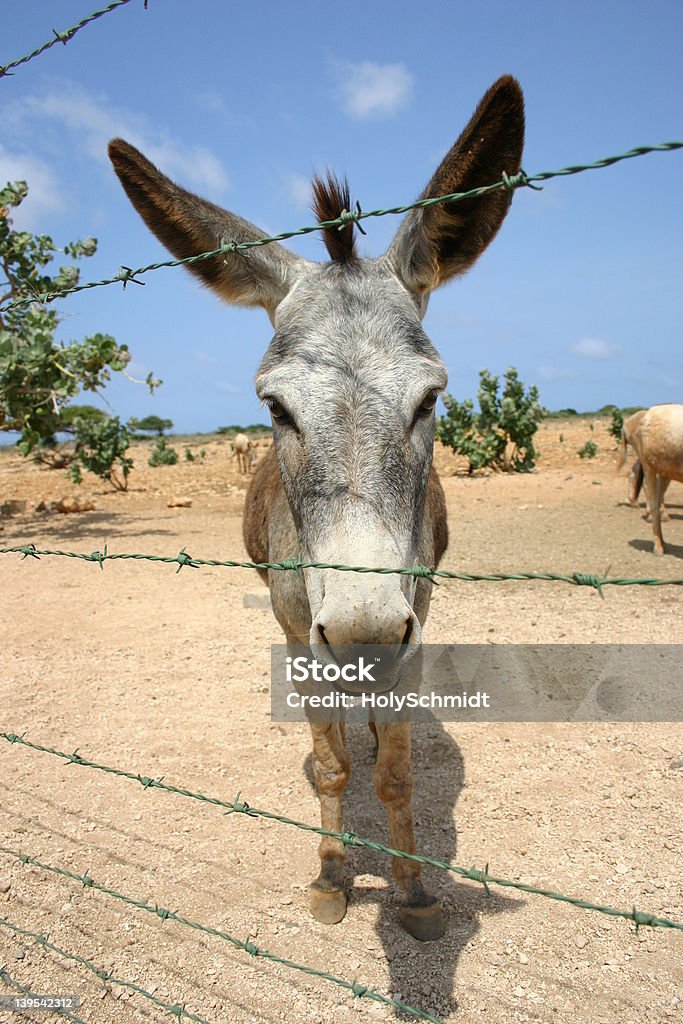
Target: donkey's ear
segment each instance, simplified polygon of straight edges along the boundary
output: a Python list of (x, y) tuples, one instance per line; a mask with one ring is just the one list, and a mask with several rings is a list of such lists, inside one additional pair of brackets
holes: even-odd
[[(451, 204), (441, 204), (409, 211), (387, 253), (394, 270), (409, 290), (420, 295), (432, 290), (470, 267), (493, 239), (508, 211), (512, 195), (506, 189)], [(486, 92), (468, 125), (442, 162), (420, 198), (425, 199), (468, 190), (501, 180), (502, 173), (515, 174), (520, 168), (524, 137), (524, 101), (519, 83), (510, 75), (501, 78)]]
[[(114, 139), (109, 143), (109, 154), (117, 174), (131, 202), (151, 230), (176, 258), (183, 258), (219, 248), (223, 242), (241, 242), (255, 240), (265, 235), (257, 227), (175, 184), (163, 174), (133, 146), (120, 139)], [(275, 242), (265, 246), (217, 255), (185, 266), (227, 300), (238, 304), (264, 306), (271, 316), (279, 303), (292, 287), (299, 265), (305, 262)]]

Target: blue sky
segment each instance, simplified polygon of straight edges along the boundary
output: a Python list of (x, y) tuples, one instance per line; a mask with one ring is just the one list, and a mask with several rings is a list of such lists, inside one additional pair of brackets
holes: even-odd
[[(93, 234), (99, 239), (98, 255), (82, 264), (84, 281), (167, 257), (129, 204), (106, 160), (106, 141), (116, 134), (131, 140), (177, 181), (274, 232), (310, 223), (307, 182), (314, 171), (330, 167), (349, 176), (353, 195), (367, 209), (414, 200), (466, 122), (484, 91), (501, 73), (515, 73), (524, 88), (528, 110), (524, 167), (530, 174), (681, 137), (683, 5), (677, 0), (563, 3), (534, 7), (493, 0), (481, 5), (371, 0), (332, 6), (309, 0), (247, 4), (169, 0), (136, 0), (82, 30), (66, 47), (55, 47), (0, 82), (0, 179), (27, 178), (31, 191), (17, 223), (61, 242)], [(500, 373), (515, 364), (525, 382), (538, 384), (546, 406), (592, 409), (609, 402), (626, 405), (682, 400), (681, 263), (683, 154), (657, 154), (547, 184), (543, 192), (520, 191), (498, 237), (470, 274), (434, 293), (424, 325), (450, 369), (449, 390), (461, 399), (474, 394), (481, 367)], [(178, 430), (212, 430), (221, 424), (266, 421), (252, 388), (253, 375), (272, 331), (264, 311), (223, 306), (180, 268), (149, 274), (145, 287), (95, 289), (60, 301), (62, 341), (103, 330), (131, 348), (137, 377), (153, 370), (165, 383), (155, 396), (121, 379), (107, 388), (107, 399), (122, 418), (156, 413), (173, 419)], [(3, 5), (0, 64), (22, 55), (98, 7), (97, 0), (13, 0)], [(365, 221), (364, 254), (380, 255), (398, 227), (398, 217)], [(308, 258), (323, 259), (322, 243), (316, 234), (290, 244)]]

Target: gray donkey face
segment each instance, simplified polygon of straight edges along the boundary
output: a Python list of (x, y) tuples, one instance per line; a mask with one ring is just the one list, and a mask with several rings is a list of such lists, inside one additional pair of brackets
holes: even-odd
[[(278, 461), (305, 560), (377, 566), (410, 565), (417, 557), (423, 508), (433, 448), (435, 402), (447, 382), (444, 365), (422, 329), (417, 302), (397, 278), (387, 260), (355, 260), (307, 267), (274, 316), (275, 334), (256, 377), (257, 394), (270, 406)], [(411, 606), (409, 577), (363, 577), (312, 570), (305, 574), (313, 621), (312, 642), (418, 642), (420, 628)]]
[[(449, 206), (440, 204), (408, 212), (388, 252), (378, 260), (359, 259), (355, 251), (352, 226), (324, 231), (331, 262), (320, 265), (298, 257), (276, 243), (191, 264), (190, 270), (229, 301), (266, 308), (275, 332), (256, 377), (257, 394), (271, 409), (277, 458), (304, 560), (380, 566), (408, 565), (425, 556), (424, 507), (433, 448), (435, 402), (446, 383), (445, 367), (420, 325), (432, 290), (470, 267), (496, 234), (509, 208), (510, 195), (502, 191)], [(412, 605), (413, 586), (407, 577), (306, 570), (306, 585), (312, 620), (312, 643), (393, 642), (414, 648), (420, 640), (420, 624)], [(110, 155), (125, 191), (145, 221), (174, 255), (180, 258), (219, 247), (223, 241), (249, 241), (263, 236), (258, 228), (173, 184), (129, 144), (117, 139), (110, 144)], [(488, 184), (519, 170), (524, 134), (523, 101), (518, 82), (506, 75), (487, 92), (465, 130), (444, 159), (420, 197), (427, 198)], [(318, 219), (334, 219), (350, 203), (345, 189), (332, 180), (314, 182)]]

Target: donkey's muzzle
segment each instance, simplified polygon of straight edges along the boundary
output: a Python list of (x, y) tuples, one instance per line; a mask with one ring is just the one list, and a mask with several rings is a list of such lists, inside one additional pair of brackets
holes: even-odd
[(325, 600), (313, 622), (310, 635), (311, 648), (319, 660), (340, 665), (363, 656), (363, 652), (371, 651), (376, 667), (371, 684), (361, 678), (356, 681), (345, 674), (334, 684), (340, 690), (357, 693), (365, 691), (386, 692), (394, 687), (405, 664), (417, 650), (421, 640), (421, 628), (418, 618), (400, 593), (382, 604), (369, 604), (349, 603), (339, 607)]

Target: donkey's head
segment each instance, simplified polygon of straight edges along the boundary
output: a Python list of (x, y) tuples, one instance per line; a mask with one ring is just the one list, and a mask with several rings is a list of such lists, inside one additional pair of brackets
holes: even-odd
[[(222, 254), (187, 266), (191, 271), (229, 302), (265, 307), (275, 331), (256, 377), (256, 391), (271, 411), (277, 457), (304, 559), (376, 566), (411, 565), (424, 551), (423, 513), (433, 449), (434, 406), (447, 381), (445, 366), (420, 325), (431, 291), (469, 268), (495, 236), (509, 208), (510, 194), (500, 191), (450, 206), (439, 204), (409, 211), (387, 253), (376, 260), (356, 257), (352, 225), (324, 232), (331, 261), (320, 265), (296, 256), (278, 244)], [(413, 609), (411, 578), (306, 570), (306, 583), (312, 616), (311, 643), (398, 643), (407, 651), (419, 644), (421, 626)], [(263, 237), (258, 228), (172, 183), (133, 147), (117, 139), (110, 144), (110, 156), (128, 196), (149, 227), (177, 258), (219, 248), (223, 242), (243, 242)], [(523, 97), (517, 81), (504, 76), (486, 93), (465, 130), (439, 166), (420, 198), (430, 198), (491, 183), (519, 170), (524, 134)], [(313, 182), (318, 219), (333, 219), (350, 206), (347, 189), (333, 180)]]

